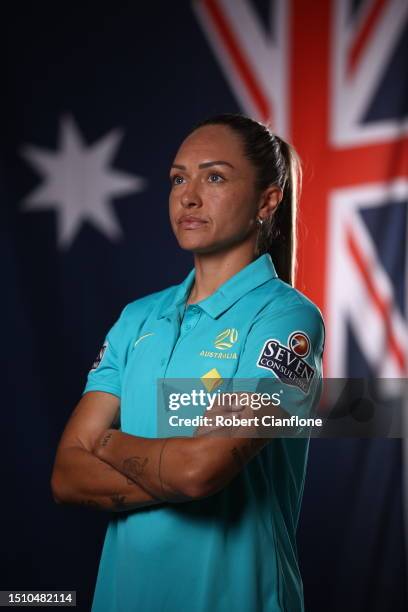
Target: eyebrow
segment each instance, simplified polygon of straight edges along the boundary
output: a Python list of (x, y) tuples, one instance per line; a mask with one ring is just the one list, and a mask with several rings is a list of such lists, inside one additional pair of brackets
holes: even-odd
[[(226, 161), (220, 160), (215, 160), (217, 161), (212, 161), (206, 162), (199, 164), (198, 169), (202, 169), (210, 167), (214, 165), (226, 165), (232, 168), (234, 168), (234, 166), (230, 163)], [(186, 166), (178, 164), (172, 164), (171, 168), (176, 168), (182, 170), (186, 170)]]

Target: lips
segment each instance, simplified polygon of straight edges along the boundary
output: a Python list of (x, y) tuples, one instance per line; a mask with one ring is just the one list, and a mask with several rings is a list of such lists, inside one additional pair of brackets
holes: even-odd
[(186, 215), (181, 217), (178, 221), (178, 223), (182, 228), (187, 229), (194, 229), (202, 227), (208, 222), (199, 217), (189, 216), (191, 215)]

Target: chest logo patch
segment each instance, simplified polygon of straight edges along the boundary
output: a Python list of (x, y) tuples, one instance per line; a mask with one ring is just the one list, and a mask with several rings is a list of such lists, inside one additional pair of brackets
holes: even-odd
[(256, 366), (271, 371), (286, 384), (297, 387), (304, 393), (308, 393), (315, 371), (304, 359), (310, 353), (311, 345), (309, 337), (303, 332), (293, 332), (289, 337), (287, 345), (283, 345), (277, 339), (268, 339), (265, 343), (261, 351)]
[(218, 334), (215, 339), (214, 344), (217, 349), (223, 350), (231, 348), (236, 342), (238, 338), (238, 330), (234, 328), (227, 328)]

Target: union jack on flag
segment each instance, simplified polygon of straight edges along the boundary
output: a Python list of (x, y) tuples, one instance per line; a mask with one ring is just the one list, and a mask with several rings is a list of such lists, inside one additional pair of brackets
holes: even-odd
[(406, 376), (408, 336), (405, 313), (408, 171), (408, 115), (407, 96), (408, 76), (404, 59), (408, 36), (408, 3), (404, 0), (340, 0), (312, 3), (299, 0), (279, 0), (262, 4), (248, 0), (200, 0), (194, 4), (197, 17), (244, 112), (270, 124), (276, 132), (294, 143), (306, 163), (300, 223), (307, 231), (301, 229), (299, 285), (324, 308), (327, 326), (326, 375), (341, 377), (370, 371), (381, 377)]

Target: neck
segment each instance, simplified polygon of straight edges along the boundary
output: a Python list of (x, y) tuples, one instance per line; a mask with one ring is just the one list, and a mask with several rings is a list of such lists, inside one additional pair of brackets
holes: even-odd
[(229, 279), (254, 260), (256, 257), (252, 249), (243, 250), (241, 244), (236, 247), (230, 248), (226, 251), (222, 252), (203, 254), (194, 254), (195, 280), (188, 299), (187, 304), (198, 302), (205, 299), (213, 293), (223, 284)]

